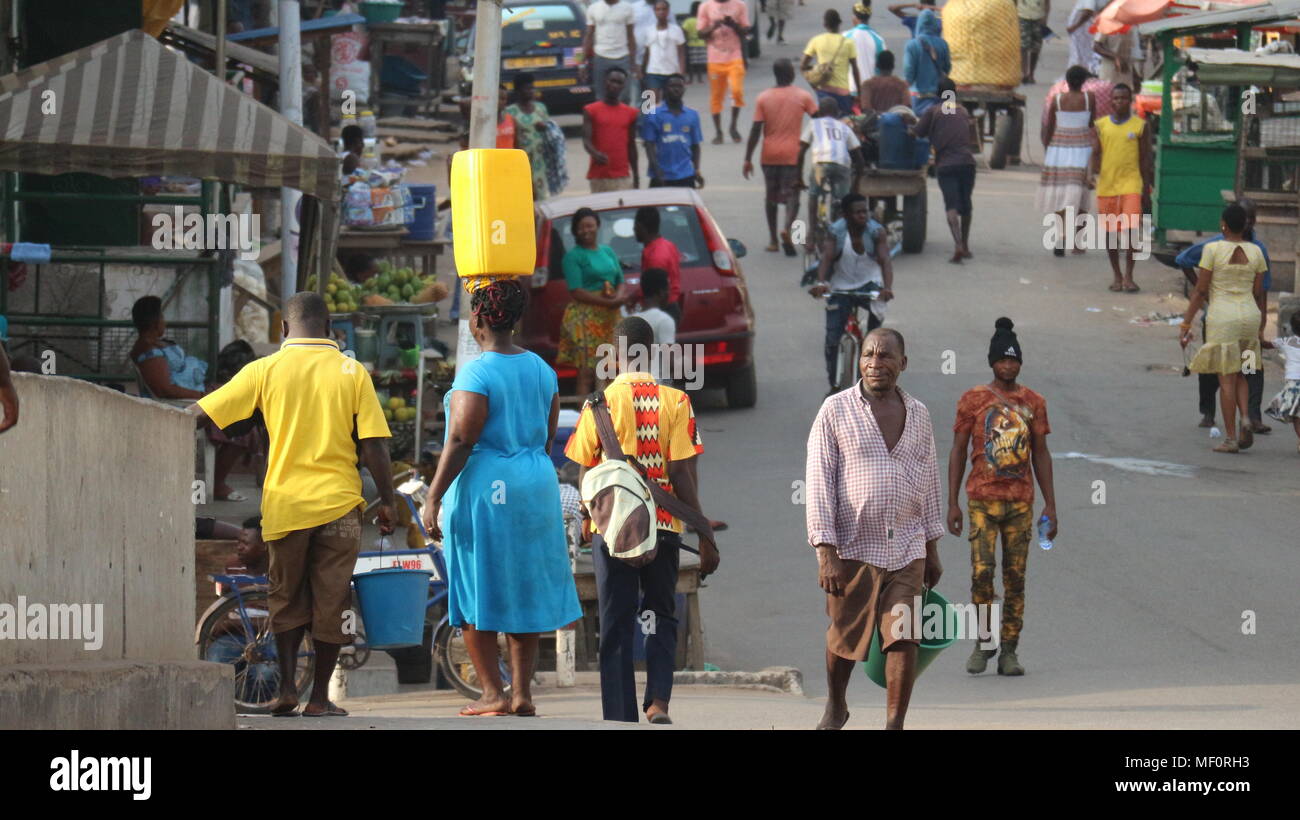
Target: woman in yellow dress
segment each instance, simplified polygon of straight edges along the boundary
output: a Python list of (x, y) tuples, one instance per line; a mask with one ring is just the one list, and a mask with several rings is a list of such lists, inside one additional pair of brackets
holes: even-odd
[[(1247, 413), (1248, 388), (1243, 374), (1261, 367), (1260, 356), (1265, 307), (1262, 279), (1267, 266), (1257, 245), (1243, 238), (1247, 220), (1247, 213), (1240, 205), (1231, 204), (1222, 211), (1221, 230), (1224, 238), (1207, 244), (1204, 249), (1196, 287), (1180, 328), (1180, 343), (1185, 348), (1192, 339), (1191, 324), (1208, 297), (1206, 341), (1190, 363), (1192, 372), (1217, 374), (1220, 382), (1220, 399), (1226, 438), (1214, 451), (1233, 454), (1254, 444)], [(1237, 438), (1239, 418), (1241, 436)]]

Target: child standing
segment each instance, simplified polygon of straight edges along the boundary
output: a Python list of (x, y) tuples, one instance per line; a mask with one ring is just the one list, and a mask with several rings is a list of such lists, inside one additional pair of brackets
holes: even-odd
[(698, 23), (697, 16), (700, 4), (698, 0), (691, 5), (688, 18), (683, 21), (681, 27), (685, 35), (685, 43), (687, 51), (687, 83), (703, 82), (707, 63), (707, 44), (698, 31)]
[(656, 380), (662, 384), (669, 384), (673, 377), (670, 371), (672, 357), (668, 355), (669, 346), (675, 345), (676, 322), (664, 308), (668, 303), (669, 289), (667, 271), (660, 268), (650, 268), (642, 273), (640, 284), (642, 295), (640, 304), (641, 310), (633, 315), (643, 318), (651, 327), (660, 356), (654, 363)]
[[(1291, 422), (1298, 437), (1300, 437), (1300, 310), (1290, 315), (1290, 335), (1278, 338), (1270, 342), (1264, 341), (1261, 346), (1278, 350), (1285, 359), (1285, 381), (1282, 390), (1274, 397), (1265, 411), (1270, 417), (1283, 422)], [(1296, 447), (1300, 451), (1300, 442)]]

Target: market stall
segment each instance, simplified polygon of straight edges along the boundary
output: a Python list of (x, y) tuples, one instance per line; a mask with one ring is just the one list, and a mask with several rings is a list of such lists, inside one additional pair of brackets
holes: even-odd
[[(304, 223), (317, 225), (327, 246), (331, 246), (337, 220), (339, 162), (329, 144), (136, 29), (0, 78), (0, 171), (6, 172), (3, 187), (3, 241), (16, 242), (26, 239), (25, 203), (85, 201), (77, 192), (31, 190), (26, 174), (63, 175), (78, 172), (116, 178), (156, 176), (192, 178), (198, 186), (189, 194), (126, 192), (106, 197), (113, 202), (197, 208), (204, 225), (229, 212), (233, 186), (270, 189), (288, 186), (304, 192)], [(125, 356), (131, 322), (108, 316), (103, 297), (78, 311), (42, 305), (41, 269), (54, 265), (98, 265), (101, 296), (107, 267), (146, 266), (169, 268), (199, 266), (206, 269), (206, 321), (197, 323), (205, 338), (193, 340), (191, 353), (212, 362), (219, 347), (219, 300), (234, 255), (227, 246), (159, 252), (156, 247), (143, 249), (138, 233), (98, 247), (70, 246), (53, 239), (51, 256), (36, 265), (25, 289), (0, 288), (0, 314), (5, 314), (20, 340), (56, 337), (60, 328), (90, 328), (97, 336), (83, 342), (94, 348), (96, 364), (68, 374), (103, 380), (131, 381)], [(64, 290), (85, 290), (89, 280), (67, 279)], [(306, 256), (316, 245), (314, 233), (304, 230)], [(176, 273), (177, 287), (187, 271)], [(314, 254), (328, 261), (330, 252)]]
[[(1273, 109), (1266, 76), (1245, 70), (1245, 66), (1216, 68), (1216, 61), (1207, 51), (1233, 51), (1242, 56), (1266, 46), (1270, 41), (1285, 41), (1288, 45), (1268, 47), (1294, 50), (1295, 31), (1300, 30), (1300, 0), (1282, 0), (1153, 21), (1136, 26), (1139, 34), (1153, 37), (1163, 55), (1160, 110), (1157, 119), (1156, 160), (1153, 212), (1157, 255), (1166, 259), (1178, 248), (1217, 230), (1225, 196), (1234, 197), (1251, 187), (1238, 184), (1245, 178), (1243, 145), (1254, 149), (1266, 146), (1248, 145), (1253, 128), (1263, 119), (1282, 124), (1275, 115), (1288, 113), (1284, 98), (1282, 109)], [(1275, 288), (1285, 288), (1293, 277), (1276, 259)], [(1269, 157), (1262, 155), (1248, 158), (1256, 165)], [(1264, 114), (1260, 103), (1266, 101), (1270, 107)]]

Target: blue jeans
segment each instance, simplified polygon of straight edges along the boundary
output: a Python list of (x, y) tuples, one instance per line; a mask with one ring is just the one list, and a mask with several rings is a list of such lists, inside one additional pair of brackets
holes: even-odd
[(609, 555), (600, 535), (593, 535), (592, 551), (598, 598), (599, 628), (599, 661), (603, 720), (639, 722), (633, 662), (635, 629), (643, 628), (637, 615), (653, 612), (653, 620), (645, 618), (647, 628), (653, 623), (653, 632), (646, 635), (645, 650), (647, 681), (641, 712), (657, 699), (669, 701), (671, 694), (677, 644), (678, 622), (675, 616), (675, 589), (678, 575), (680, 535), (661, 528), (658, 532), (658, 552), (654, 561), (637, 569)]
[(933, 94), (922, 96), (913, 91), (912, 96), (912, 105), (915, 115), (919, 118), (929, 108), (939, 103), (940, 99), (937, 95)]
[(853, 109), (854, 97), (850, 94), (836, 94), (819, 89), (815, 91), (819, 104), (822, 99), (830, 99), (834, 101), (838, 104), (841, 114), (848, 116), (853, 115)]
[(867, 323), (864, 334), (880, 326), (880, 322), (869, 309), (870, 299), (843, 294), (833, 294), (828, 297), (825, 324), (825, 357), (829, 382), (832, 388), (836, 383), (836, 366), (840, 340), (855, 303), (866, 309)]

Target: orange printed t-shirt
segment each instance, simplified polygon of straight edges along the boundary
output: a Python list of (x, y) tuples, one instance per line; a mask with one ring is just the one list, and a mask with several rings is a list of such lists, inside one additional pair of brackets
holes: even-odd
[[(604, 392), (614, 429), (624, 453), (635, 456), (649, 477), (670, 493), (676, 494), (668, 477), (667, 462), (684, 460), (703, 452), (690, 399), (685, 392), (657, 384), (650, 373), (634, 372), (619, 375)], [(578, 423), (565, 448), (566, 457), (582, 466), (593, 467), (605, 460), (590, 408), (584, 406)], [(679, 533), (683, 530), (681, 521), (660, 507), (657, 511), (657, 527)]]
[(984, 385), (966, 391), (958, 402), (954, 431), (970, 433), (971, 439), (971, 470), (966, 483), (967, 496), (972, 500), (990, 501), (994, 500), (1032, 502), (1035, 497), (1031, 461), (1033, 435), (1051, 433), (1045, 401), (1042, 396), (1023, 386), (1001, 395)]
[(757, 97), (753, 122), (764, 122), (762, 148), (760, 163), (764, 165), (796, 165), (798, 161), (803, 114), (815, 115), (818, 106), (812, 95), (803, 89), (791, 85), (771, 88), (764, 91)]

